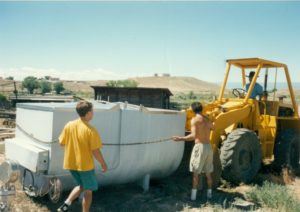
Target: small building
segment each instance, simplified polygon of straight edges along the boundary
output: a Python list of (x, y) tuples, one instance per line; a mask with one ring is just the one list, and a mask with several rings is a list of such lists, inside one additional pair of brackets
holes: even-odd
[(165, 77), (169, 77), (172, 76), (168, 73), (163, 73), (162, 76)]
[(155, 108), (170, 109), (170, 96), (173, 95), (168, 88), (156, 88), (134, 87), (118, 87), (96, 86), (91, 86), (94, 90), (95, 100), (102, 100), (112, 102), (123, 102), (127, 101), (128, 103), (138, 105), (142, 104), (143, 106)]

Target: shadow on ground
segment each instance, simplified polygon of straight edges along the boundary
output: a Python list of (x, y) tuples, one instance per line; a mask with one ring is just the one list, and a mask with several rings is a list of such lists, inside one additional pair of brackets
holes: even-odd
[[(251, 210), (254, 208), (240, 208), (235, 205), (236, 200), (245, 200), (243, 195), (239, 192), (233, 192), (237, 187), (228, 183), (223, 181), (221, 186), (217, 189), (213, 191), (213, 197), (209, 202), (206, 198), (206, 191), (200, 190), (196, 201), (190, 201), (191, 179), (191, 174), (188, 170), (189, 159), (192, 146), (192, 143), (186, 143), (185, 151), (182, 162), (177, 170), (170, 176), (166, 178), (158, 180), (151, 180), (150, 189), (148, 192), (144, 192), (143, 189), (134, 183), (101, 187), (98, 191), (93, 193), (93, 202), (90, 212), (103, 211), (174, 211), (181, 211), (193, 208), (213, 207), (219, 209), (234, 209)], [(280, 184), (286, 184), (285, 174), (279, 173), (273, 169), (271, 165), (267, 165), (262, 167), (262, 168), (252, 184), (260, 186), (265, 180)], [(51, 211), (55, 211), (63, 202), (67, 197), (68, 193), (64, 193), (62, 199), (59, 203), (55, 204), (50, 203), (46, 198), (37, 200), (32, 200), (36, 203), (47, 207)], [(75, 200), (71, 207), (71, 211), (80, 212), (81, 210), (81, 201)], [(299, 176), (299, 173), (294, 173), (298, 176)]]
[[(234, 192), (226, 192), (218, 189), (213, 191), (213, 198), (208, 202), (206, 198), (206, 191), (199, 191), (198, 196), (196, 201), (190, 201), (191, 179), (191, 173), (188, 172), (188, 166), (191, 149), (191, 144), (187, 144), (185, 150), (182, 162), (177, 170), (169, 177), (159, 180), (151, 180), (150, 189), (148, 192), (144, 192), (141, 187), (134, 183), (121, 185), (114, 185), (102, 187), (96, 192), (93, 195), (93, 203), (91, 209), (92, 212), (97, 211), (180, 211), (191, 208), (200, 208), (209, 205), (213, 205), (219, 208), (225, 208), (232, 207), (231, 204), (236, 198), (244, 199), (240, 193)], [(56, 204), (49, 204), (49, 201), (45, 199), (39, 200), (37, 203), (46, 205), (50, 211), (56, 211), (57, 207), (62, 204), (63, 200), (67, 197), (68, 193), (64, 193), (63, 196), (62, 201)], [(71, 207), (71, 211), (81, 211), (81, 202), (76, 200)]]

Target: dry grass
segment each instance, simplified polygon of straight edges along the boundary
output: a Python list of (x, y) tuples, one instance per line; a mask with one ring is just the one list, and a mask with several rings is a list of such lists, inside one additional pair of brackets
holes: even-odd
[[(187, 170), (187, 164), (188, 158), (186, 155), (182, 163), (177, 171), (169, 177), (158, 181), (152, 181), (149, 192), (144, 193), (141, 188), (135, 184), (117, 185), (106, 186), (94, 193), (94, 199), (91, 211), (178, 211), (240, 211), (240, 209), (233, 206), (234, 202), (247, 200), (245, 196), (247, 192), (251, 191), (252, 189), (261, 186), (266, 181), (272, 182), (276, 185), (280, 185), (285, 184), (284, 176), (269, 173), (261, 172), (255, 181), (258, 183), (251, 185), (244, 185), (236, 186), (223, 184), (223, 188), (220, 188), (214, 191), (214, 195), (212, 200), (208, 202), (205, 196), (205, 192), (199, 191), (197, 200), (192, 203), (189, 199), (191, 183), (191, 177)], [(50, 211), (55, 211), (62, 201), (57, 204), (52, 204), (45, 198), (33, 199), (28, 197), (22, 190), (20, 184), (18, 184), (16, 197), (10, 211), (20, 212)], [(294, 180), (290, 179), (289, 184), (283, 188), (295, 193), (300, 203), (300, 180), (299, 176), (295, 176)], [(72, 205), (72, 211), (81, 211), (81, 204), (76, 200)], [(266, 206), (261, 206), (255, 209), (257, 211), (280, 211)], [(4, 161), (4, 156), (0, 154), (0, 161)], [(65, 199), (68, 193), (63, 193), (63, 199)]]
[(295, 196), (298, 200), (299, 202), (300, 200), (300, 178), (298, 178), (300, 177), (296, 178), (294, 182), (290, 185), (288, 186), (291, 191), (295, 194)]
[(291, 190), (286, 186), (272, 183), (273, 182), (265, 181), (262, 186), (257, 186), (257, 185), (248, 192), (246, 194), (246, 198), (253, 202), (262, 207), (272, 208), (281, 211), (297, 212), (300, 208), (300, 203)]
[[(238, 201), (245, 201), (247, 192), (251, 191), (256, 186), (261, 186), (267, 181), (275, 184), (282, 185), (288, 184), (285, 188), (292, 192), (300, 203), (300, 182), (299, 173), (293, 174), (285, 171), (281, 174), (272, 173), (269, 167), (264, 167), (255, 180), (255, 184), (251, 185), (244, 185), (234, 186), (225, 182), (218, 189), (214, 191), (212, 200), (208, 202), (205, 195), (205, 192), (199, 191), (197, 200), (193, 202), (189, 200), (191, 184), (191, 176), (187, 169), (190, 153), (188, 147), (184, 155), (182, 162), (178, 170), (169, 177), (156, 181), (152, 181), (149, 192), (144, 193), (142, 189), (135, 184), (117, 185), (106, 186), (99, 189), (94, 195), (92, 207), (91, 211), (181, 211), (241, 211), (234, 204)], [(46, 197), (35, 199), (28, 197), (22, 190), (20, 184), (18, 184), (16, 197), (10, 211), (35, 211), (56, 211), (56, 209), (63, 201), (67, 197), (68, 192), (64, 193), (62, 199), (59, 203), (55, 204), (50, 203)], [(75, 201), (72, 205), (72, 211), (81, 211), (81, 205), (79, 201)], [(259, 206), (255, 211), (279, 211), (265, 206)], [(4, 155), (0, 153), (0, 162), (4, 160)], [(289, 180), (284, 179), (290, 176)]]
[(195, 93), (212, 92), (219, 92), (220, 88), (217, 84), (204, 81), (191, 77), (140, 77), (136, 78), (131, 78), (139, 83), (139, 87), (150, 87), (155, 88), (159, 87), (164, 88), (169, 88), (171, 92), (175, 93), (173, 94), (180, 93), (187, 93), (191, 91)]

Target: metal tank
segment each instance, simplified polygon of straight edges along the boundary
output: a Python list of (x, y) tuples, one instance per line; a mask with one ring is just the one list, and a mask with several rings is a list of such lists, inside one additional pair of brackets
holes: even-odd
[[(108, 169), (106, 173), (101, 173), (101, 166), (95, 160), (96, 168), (96, 173), (99, 185), (119, 184), (138, 181), (142, 187), (147, 191), (149, 187), (149, 180), (152, 178), (162, 178), (168, 176), (177, 169), (182, 159), (184, 148), (184, 142), (172, 142), (171, 135), (184, 135), (185, 127), (185, 113), (177, 111), (150, 108), (122, 103), (93, 102), (94, 108), (94, 117), (90, 124), (96, 127), (101, 136), (103, 145), (102, 153), (107, 163)], [(32, 196), (43, 196), (47, 194), (54, 203), (59, 200), (62, 191), (71, 189), (74, 185), (72, 178), (68, 171), (62, 169), (63, 161), (63, 149), (58, 142), (58, 138), (65, 124), (69, 121), (78, 118), (75, 108), (77, 103), (73, 102), (71, 103), (27, 103), (17, 104), (16, 137), (5, 141), (5, 152), (7, 161), (20, 167), (23, 187), (26, 193)]]

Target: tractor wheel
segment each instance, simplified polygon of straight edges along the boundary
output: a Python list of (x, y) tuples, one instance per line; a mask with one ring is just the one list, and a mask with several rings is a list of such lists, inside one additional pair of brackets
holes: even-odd
[(257, 136), (254, 132), (244, 128), (236, 129), (230, 133), (221, 148), (221, 154), (220, 156), (223, 173), (222, 174), (223, 178), (233, 183), (238, 184), (241, 182), (248, 183), (255, 177), (260, 167), (262, 159), (261, 146), (259, 140)]
[(274, 159), (274, 164), (276, 168), (288, 167), (293, 169), (297, 169), (299, 166), (299, 162), (300, 142), (300, 137), (296, 130), (290, 129), (286, 129), (281, 132), (280, 131), (276, 137), (274, 153), (275, 161)]

